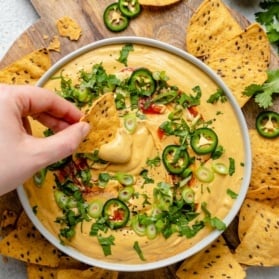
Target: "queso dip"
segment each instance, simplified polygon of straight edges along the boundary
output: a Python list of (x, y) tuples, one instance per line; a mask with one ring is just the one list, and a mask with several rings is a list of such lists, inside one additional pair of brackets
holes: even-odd
[[(46, 82), (43, 87), (53, 90), (77, 104), (87, 114), (91, 105), (102, 108), (112, 97), (117, 126), (110, 128), (115, 131), (113, 136), (94, 149), (83, 152), (78, 151), (71, 157), (44, 170), (45, 177), (42, 183), (31, 177), (24, 186), (32, 207), (36, 208), (36, 216), (48, 231), (59, 238), (63, 244), (71, 246), (88, 257), (113, 263), (138, 264), (157, 261), (171, 257), (192, 247), (216, 229), (221, 231), (225, 229), (225, 225), (222, 221), (229, 213), (240, 191), (244, 174), (245, 156), (243, 140), (239, 123), (231, 104), (221, 90), (211, 78), (194, 64), (166, 51), (140, 44), (128, 45), (117, 44), (94, 49), (72, 60), (65, 65)], [(105, 84), (103, 89), (97, 90), (94, 86), (99, 72), (105, 73), (110, 82)], [(31, 126), (35, 135), (42, 136), (46, 135), (46, 128), (33, 121)], [(120, 53), (129, 46), (127, 61), (119, 59)], [(98, 134), (97, 130), (92, 127), (92, 133)], [(92, 86), (91, 92), (86, 86)], [(104, 97), (106, 102), (99, 102)], [(73, 95), (67, 95), (71, 91)]]

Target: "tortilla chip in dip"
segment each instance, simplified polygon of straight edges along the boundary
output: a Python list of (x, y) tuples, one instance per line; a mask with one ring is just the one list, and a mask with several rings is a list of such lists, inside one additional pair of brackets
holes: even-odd
[(64, 17), (59, 18), (56, 23), (57, 28), (60, 36), (69, 38), (71, 40), (75, 40), (75, 41), (79, 39), (82, 33), (81, 27), (79, 25), (75, 20), (68, 16), (64, 16)]
[(188, 259), (185, 260), (177, 271), (176, 275), (179, 279), (206, 278), (246, 278), (246, 272), (236, 260), (222, 237), (220, 237), (213, 243), (202, 251)]
[(50, 57), (47, 49), (39, 49), (41, 50), (36, 50), (16, 61), (10, 65), (0, 71), (0, 83), (13, 84), (35, 84), (39, 79), (51, 65)]
[(120, 122), (115, 105), (114, 101), (114, 97), (112, 93), (107, 93), (96, 100), (93, 104), (90, 110), (81, 120), (87, 122), (91, 125), (91, 131), (83, 141), (78, 148), (77, 153), (91, 153), (102, 145), (109, 142), (116, 136), (117, 130), (120, 126)]
[(211, 51), (210, 55), (203, 61), (209, 66), (220, 76), (231, 90), (241, 108), (249, 99), (249, 97), (243, 95), (244, 89), (251, 84), (261, 84), (265, 82), (267, 78), (267, 74), (266, 72), (268, 68), (270, 59), (270, 45), (266, 34), (262, 27), (256, 23), (251, 25), (241, 33), (228, 41), (223, 43), (217, 48)]
[(232, 38), (238, 34), (242, 32), (242, 29), (235, 19), (232, 16), (228, 9), (221, 0), (204, 0), (196, 11), (191, 18), (186, 31), (186, 48), (188, 52), (195, 56), (200, 58), (205, 57), (214, 49), (217, 49), (222, 46), (223, 42), (224, 42)]
[(139, 4), (149, 6), (165, 6), (173, 4), (178, 2), (181, 0), (138, 0)]
[(278, 210), (271, 210), (267, 207), (261, 207), (258, 211), (254, 217), (250, 226), (249, 227), (240, 244), (235, 251), (235, 256), (238, 262), (244, 264), (248, 265), (261, 266), (275, 266), (279, 265), (278, 249), (279, 235), (279, 219)]

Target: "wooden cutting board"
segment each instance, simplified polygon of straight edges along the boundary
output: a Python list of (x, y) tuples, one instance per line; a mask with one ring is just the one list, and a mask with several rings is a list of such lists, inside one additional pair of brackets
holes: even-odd
[[(144, 7), (140, 16), (130, 22), (129, 28), (120, 33), (113, 33), (107, 30), (103, 23), (103, 15), (104, 9), (114, 0), (50, 0), (46, 1), (38, 0), (31, 0), (32, 3), (39, 16), (39, 20), (26, 30), (13, 44), (0, 63), (0, 69), (36, 49), (44, 47), (48, 47), (49, 43), (53, 36), (58, 35), (56, 24), (57, 19), (63, 16), (70, 16), (78, 22), (82, 29), (82, 37), (77, 41), (70, 41), (69, 39), (60, 37), (61, 49), (60, 53), (52, 51), (51, 54), (52, 63), (54, 63), (67, 54), (89, 43), (105, 38), (120, 36), (137, 36), (153, 38), (173, 45), (184, 50), (185, 46), (186, 27), (194, 11), (203, 0), (183, 0), (176, 4), (166, 7), (161, 8), (149, 7)], [(131, 273), (121, 273), (120, 278), (175, 278), (176, 265), (154, 271), (144, 272), (135, 274)], [(253, 127), (258, 108), (251, 100), (243, 109), (249, 127)], [(12, 192), (2, 197), (1, 196), (0, 213), (9, 204), (16, 212), (20, 206), (16, 201), (16, 193)], [(247, 26), (249, 23), (244, 17), (235, 11), (231, 11), (233, 15), (243, 27)], [(274, 50), (272, 53), (271, 68), (279, 68), (279, 60)], [(274, 109), (278, 111), (279, 100), (277, 98)]]

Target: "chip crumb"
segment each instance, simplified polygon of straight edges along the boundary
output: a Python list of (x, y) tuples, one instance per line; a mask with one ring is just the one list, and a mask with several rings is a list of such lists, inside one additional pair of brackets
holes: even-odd
[(80, 37), (82, 34), (82, 30), (78, 23), (75, 20), (68, 16), (65, 16), (60, 18), (56, 21), (56, 25), (60, 36), (69, 38), (71, 40), (77, 41)]
[(48, 48), (49, 51), (53, 51), (60, 52), (61, 50), (61, 44), (58, 36), (54, 36), (50, 42)]

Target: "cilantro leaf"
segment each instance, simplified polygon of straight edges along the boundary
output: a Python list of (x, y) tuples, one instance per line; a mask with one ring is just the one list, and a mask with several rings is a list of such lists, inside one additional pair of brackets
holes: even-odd
[(111, 246), (115, 244), (114, 243), (115, 237), (111, 235), (112, 236), (107, 237), (103, 237), (99, 236), (97, 237), (98, 239), (99, 244), (102, 246), (103, 250), (105, 256), (111, 255)]
[(271, 70), (267, 71), (268, 78), (267, 79), (264, 84), (260, 85), (252, 84), (245, 88), (243, 94), (247, 96), (253, 96), (255, 97), (255, 101), (259, 106), (260, 107), (265, 109), (273, 105), (273, 95), (275, 94), (279, 94), (279, 69), (275, 70)]
[(207, 103), (215, 104), (216, 103), (219, 101), (222, 103), (225, 103), (227, 100), (227, 96), (226, 96), (224, 91), (220, 88), (218, 88), (216, 92), (210, 95), (207, 101)]
[(278, 0), (267, 0), (266, 1), (262, 1), (259, 5), (263, 10), (259, 12), (255, 13), (255, 17), (256, 21), (265, 27), (269, 41), (274, 44), (278, 46), (279, 44), (279, 4)]
[(128, 58), (129, 52), (134, 50), (134, 49), (132, 44), (127, 44), (121, 49), (119, 59), (118, 57), (117, 61), (125, 65), (126, 66), (127, 66), (128, 60)]

